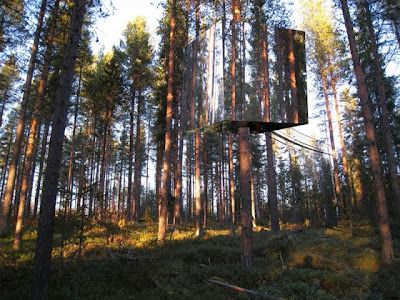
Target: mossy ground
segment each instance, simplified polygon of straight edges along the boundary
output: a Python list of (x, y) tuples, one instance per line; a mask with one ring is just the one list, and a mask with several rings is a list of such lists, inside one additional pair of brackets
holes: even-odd
[[(79, 251), (79, 218), (71, 218), (67, 224), (58, 219), (56, 225), (49, 299), (252, 299), (253, 296), (210, 283), (211, 278), (259, 292), (262, 299), (400, 299), (400, 240), (395, 232), (396, 263), (390, 267), (382, 266), (380, 259), (379, 239), (372, 227), (364, 222), (353, 226), (352, 235), (346, 223), (331, 229), (301, 228), (274, 233), (257, 227), (254, 234), (254, 271), (250, 273), (242, 271), (240, 264), (241, 250), (239, 233), (232, 237), (228, 229), (212, 225), (201, 238), (195, 238), (193, 227), (183, 227), (179, 233), (169, 234), (165, 245), (161, 247), (156, 246), (157, 225), (153, 223), (146, 223), (135, 226), (130, 224), (103, 224), (89, 220), (85, 222), (85, 227), (81, 260), (77, 259)], [(36, 232), (34, 224), (27, 224), (24, 236), (23, 249), (16, 251), (12, 250), (12, 235), (3, 236), (0, 240), (0, 299), (28, 299), (33, 263)]]

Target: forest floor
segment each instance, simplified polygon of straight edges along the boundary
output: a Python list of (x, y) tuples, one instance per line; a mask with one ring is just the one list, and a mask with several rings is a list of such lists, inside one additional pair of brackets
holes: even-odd
[[(254, 230), (254, 272), (243, 272), (240, 263), (241, 252), (240, 233), (232, 237), (227, 229), (212, 225), (201, 238), (195, 238), (193, 227), (182, 227), (180, 233), (169, 234), (165, 245), (161, 247), (156, 246), (157, 228), (156, 223), (146, 222), (139, 225), (109, 224), (89, 220), (85, 221), (80, 260), (78, 258), (80, 239), (80, 222), (78, 217), (73, 217), (66, 223), (57, 218), (56, 223), (52, 264), (52, 275), (49, 290), (49, 299), (241, 299), (400, 299), (400, 229), (393, 230), (396, 262), (390, 267), (381, 265), (378, 235), (370, 225), (360, 222), (353, 226), (352, 235), (346, 223), (330, 229), (316, 228), (300, 228), (273, 233), (260, 227)], [(26, 224), (22, 250), (12, 250), (12, 234), (0, 237), (0, 299), (28, 299), (32, 274), (36, 233), (34, 224)], [(216, 284), (209, 280), (224, 282), (254, 291), (258, 296)]]

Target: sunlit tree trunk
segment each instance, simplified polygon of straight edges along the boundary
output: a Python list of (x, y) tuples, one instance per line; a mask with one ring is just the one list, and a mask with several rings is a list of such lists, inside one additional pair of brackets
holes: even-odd
[[(253, 266), (253, 239), (252, 224), (251, 201), (251, 187), (252, 175), (250, 137), (250, 128), (246, 127), (242, 127), (238, 129), (239, 143), (240, 186), (241, 204), (241, 216), (242, 238), (242, 258), (241, 256), (242, 268), (245, 270), (252, 270)], [(240, 21), (240, 0), (234, 0), (232, 3), (233, 23), (232, 30), (233, 30), (232, 37), (232, 64), (231, 68), (232, 82), (232, 115), (234, 118), (235, 110), (235, 99), (234, 94), (235, 90), (234, 87), (236, 83), (235, 76), (235, 70), (236, 66), (235, 61), (235, 43), (236, 35), (234, 32), (235, 22)]]
[[(194, 206), (195, 208), (195, 232), (196, 236), (200, 236), (202, 234), (201, 215), (202, 206), (201, 199), (201, 186), (200, 179), (201, 181), (200, 172), (200, 149), (201, 145), (200, 138), (200, 132), (197, 130), (195, 134), (195, 176), (194, 180), (195, 188), (194, 186), (195, 200)], [(200, 29), (200, 9), (199, 11), (200, 0), (196, 0), (195, 5), (196, 22), (195, 26), (196, 30), (196, 39), (199, 39)], [(192, 80), (196, 85), (196, 80), (195, 76), (196, 76), (197, 61), (198, 41), (196, 40), (195, 44), (195, 48), (193, 52), (194, 62), (192, 73)], [(195, 95), (192, 95), (193, 99), (195, 101)], [(192, 105), (196, 103), (192, 100)]]
[(394, 254), (392, 238), (389, 225), (386, 199), (383, 181), (381, 161), (380, 155), (376, 143), (376, 135), (374, 125), (374, 118), (369, 105), (368, 93), (366, 89), (364, 72), (360, 64), (360, 60), (356, 42), (355, 35), (348, 7), (347, 0), (342, 0), (340, 1), (344, 19), (350, 47), (354, 70), (357, 81), (358, 93), (361, 105), (369, 151), (369, 155), (376, 193), (377, 199), (378, 220), (381, 239), (382, 262), (386, 264), (394, 264)]
[[(203, 204), (203, 227), (206, 227), (208, 222), (208, 208), (209, 204), (208, 197), (208, 172), (207, 167), (208, 169), (207, 162), (207, 133), (203, 131), (203, 190), (204, 197)], [(211, 35), (208, 38), (208, 54), (206, 76), (207, 79), (206, 84), (206, 94), (204, 106), (206, 107), (204, 117), (204, 123), (207, 124), (208, 122), (208, 112), (209, 100), (210, 76), (210, 72), (212, 72), (212, 67), (210, 71), (210, 63), (212, 58), (211, 51), (212, 53), (211, 44), (212, 46), (211, 39)], [(214, 32), (211, 29), (210, 33)]]
[(332, 155), (334, 170), (334, 177), (335, 193), (337, 200), (339, 218), (342, 218), (343, 214), (343, 207), (342, 196), (340, 187), (339, 176), (338, 166), (336, 154), (336, 149), (334, 139), (332, 120), (329, 101), (328, 96), (328, 92), (326, 83), (326, 79), (325, 70), (320, 66), (321, 79), (324, 93), (326, 109), (327, 113), (330, 140)]
[[(343, 133), (341, 124), (341, 120), (339, 108), (339, 103), (336, 90), (336, 80), (331, 69), (330, 71), (331, 87), (335, 105), (336, 118), (338, 127), (340, 141), (342, 157), (343, 167), (345, 175), (345, 180), (346, 184), (345, 186), (347, 210), (347, 214), (349, 218), (351, 227), (352, 225), (352, 212), (353, 208), (352, 201), (352, 197), (350, 179), (349, 169), (348, 164), (346, 151), (346, 147), (344, 141)], [(330, 58), (328, 53), (328, 63), (330, 66)]]
[(200, 236), (202, 234), (201, 215), (202, 206), (201, 203), (201, 198), (200, 167), (200, 131), (197, 130), (195, 134), (195, 221), (196, 219), (195, 232), (196, 236)]
[[(236, 120), (236, 37), (236, 22), (240, 20), (240, 10), (238, 1), (234, 0), (232, 3), (232, 10), (235, 15), (232, 24), (232, 38), (231, 42), (232, 46), (231, 53), (231, 60), (232, 58), (231, 68), (230, 73), (231, 71), (231, 120), (234, 121)], [(236, 213), (235, 200), (234, 172), (233, 155), (233, 138), (232, 133), (228, 133), (228, 144), (229, 166), (229, 190), (231, 211), (230, 222), (230, 231), (231, 235), (234, 235), (236, 230), (236, 222), (235, 218)], [(234, 11), (237, 10), (237, 12)]]
[(36, 60), (37, 49), (39, 44), (39, 40), (43, 25), (43, 21), (46, 10), (47, 0), (42, 0), (32, 47), (31, 50), (27, 73), (23, 93), (23, 97), (21, 102), (19, 115), (15, 138), (13, 146), (12, 158), (9, 167), (6, 188), (3, 200), (3, 206), (2, 213), (0, 217), (0, 234), (4, 233), (8, 222), (8, 216), (13, 193), (16, 174), (16, 171), (18, 167), (19, 158), (26, 120), (26, 112), (30, 98), (31, 86)]
[(164, 244), (165, 240), (167, 221), (167, 205), (170, 192), (171, 162), (171, 133), (172, 123), (173, 97), (174, 56), (175, 38), (176, 16), (176, 0), (172, 0), (172, 6), (170, 26), (169, 45), (168, 68), (167, 100), (166, 117), (165, 139), (164, 162), (163, 182), (161, 202), (160, 205), (160, 211), (157, 243), (160, 245)]
[(163, 156), (162, 151), (164, 143), (159, 142), (158, 144), (157, 142), (157, 152), (156, 171), (156, 197), (158, 212), (157, 216), (158, 220), (160, 216), (161, 202), (161, 184), (162, 176)]
[(48, 291), (48, 285), (50, 274), (50, 265), (55, 215), (55, 205), (56, 201), (58, 180), (61, 163), (64, 135), (65, 128), (67, 124), (68, 110), (75, 66), (82, 27), (87, 2), (84, 0), (75, 0), (73, 10), (71, 17), (68, 41), (67, 41), (61, 74), (55, 101), (52, 126), (52, 130), (46, 169), (43, 186), (38, 229), (38, 235), (36, 243), (33, 278), (30, 299), (47, 299)]
[(146, 144), (147, 148), (146, 155), (146, 172), (145, 191), (144, 210), (146, 213), (148, 209), (148, 204), (149, 178), (149, 169), (150, 151), (150, 137), (149, 133), (150, 127), (150, 117), (148, 120), (148, 131)]

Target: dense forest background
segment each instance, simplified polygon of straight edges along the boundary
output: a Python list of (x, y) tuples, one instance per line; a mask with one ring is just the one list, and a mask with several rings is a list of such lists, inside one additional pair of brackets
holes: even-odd
[[(296, 256), (303, 268), (308, 264), (332, 272), (331, 267), (344, 272), (350, 270), (331, 262), (315, 259), (303, 238), (318, 243), (323, 240), (338, 245), (338, 253), (351, 246), (333, 239), (348, 238), (353, 244), (371, 237), (371, 242), (354, 246), (367, 246), (367, 256), (377, 267), (351, 277), (360, 290), (354, 294), (399, 296), (394, 289), (372, 288), (370, 271), (387, 280), (393, 278), (392, 268), (377, 274), (380, 266), (399, 266), (400, 212), (399, 163), (400, 159), (400, 127), (399, 72), (392, 70), (400, 65), (400, 5), (397, 1), (343, 0), (330, 2), (315, 0), (299, 0), (300, 16), (299, 27), (306, 32), (307, 71), (309, 94), (309, 116), (316, 131), (306, 132), (299, 127), (249, 136), (252, 166), (247, 175), (250, 185), (243, 185), (240, 151), (241, 138), (231, 133), (187, 132), (185, 127), (189, 112), (183, 107), (183, 77), (185, 69), (184, 47), (217, 21), (222, 22), (224, 41), (226, 102), (240, 99), (240, 82), (245, 75), (240, 69), (240, 59), (247, 59), (251, 67), (251, 87), (258, 102), (280, 101), (269, 95), (282, 95), (282, 86), (291, 84), (290, 78), (280, 78), (279, 59), (274, 59), (274, 27), (293, 28), (291, 6), (285, 1), (254, 0), (240, 1), (172, 0), (159, 3), (164, 11), (158, 27), (159, 46), (155, 49), (144, 18), (138, 17), (128, 23), (121, 35), (121, 42), (109, 52), (94, 54), (91, 48), (96, 39), (94, 23), (110, 14), (102, 0), (73, 0), (37, 1), (1, 0), (0, 5), (0, 224), (2, 265), (7, 274), (22, 274), (33, 300), (47, 296), (51, 270), (57, 269), (63, 281), (72, 276), (73, 283), (63, 297), (85, 297), (81, 290), (84, 279), (75, 277), (78, 269), (50, 264), (56, 258), (64, 262), (90, 260), (87, 253), (97, 229), (108, 246), (106, 254), (126, 277), (131, 272), (117, 259), (124, 259), (148, 277), (133, 284), (140, 291), (164, 284), (147, 274), (145, 261), (131, 255), (131, 249), (150, 247), (155, 258), (155, 269), (163, 264), (162, 253), (174, 260), (180, 255), (208, 270), (198, 274), (223, 277), (229, 275), (210, 271), (213, 266), (210, 257), (234, 268), (231, 274), (241, 274), (240, 264), (252, 277), (232, 277), (237, 284), (244, 283), (257, 289), (257, 295), (281, 295), (265, 281), (283, 279), (283, 273), (261, 275), (259, 255), (275, 258), (283, 272), (288, 272), (297, 266), (289, 263), (293, 251), (305, 251)], [(351, 287), (342, 287), (337, 278), (328, 278), (334, 287), (322, 286), (307, 274), (291, 275), (310, 279), (311, 291), (309, 297), (335, 295), (340, 289), (345, 297), (351, 295)], [(239, 53), (232, 20), (249, 22), (248, 38), (254, 50), (249, 58)], [(215, 241), (200, 246), (205, 251), (188, 253), (179, 254), (179, 245), (167, 243), (190, 238)], [(177, 276), (182, 280), (186, 271), (180, 269), (171, 275), (171, 268), (164, 267), (165, 276)], [(6, 275), (1, 281), (15, 284), (17, 277)], [(350, 265), (354, 258), (343, 254), (344, 263)], [(288, 288), (285, 296), (296, 295), (296, 288)], [(60, 290), (60, 282), (50, 281), (50, 287)], [(4, 296), (16, 297), (6, 285)], [(237, 232), (242, 232), (242, 257)], [(226, 255), (215, 256), (219, 245)], [(146, 293), (136, 295), (153, 297), (157, 294)], [(333, 249), (326, 249), (317, 255), (325, 255)], [(216, 237), (217, 228), (225, 238)], [(116, 246), (121, 252), (108, 252)], [(117, 292), (108, 296), (118, 298)]]

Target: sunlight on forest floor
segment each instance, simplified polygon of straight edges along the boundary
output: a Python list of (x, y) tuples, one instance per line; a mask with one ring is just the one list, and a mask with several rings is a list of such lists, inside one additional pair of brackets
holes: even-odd
[[(73, 299), (120, 299), (250, 299), (249, 295), (209, 283), (211, 278), (256, 291), (262, 299), (287, 299), (387, 298), (400, 297), (400, 275), (399, 234), (395, 233), (396, 264), (391, 267), (383, 267), (380, 260), (379, 239), (373, 227), (365, 223), (354, 224), (351, 233), (347, 223), (329, 229), (297, 228), (276, 233), (257, 227), (254, 231), (254, 260), (255, 270), (251, 273), (244, 273), (240, 266), (240, 228), (235, 236), (230, 236), (228, 229), (213, 224), (206, 230), (202, 238), (195, 238), (193, 226), (182, 226), (178, 234), (169, 232), (164, 247), (156, 247), (157, 224), (150, 222), (135, 225), (129, 224), (103, 223), (86, 219), (81, 248), (81, 260), (78, 260), (80, 237), (80, 219), (73, 217), (66, 223), (58, 218), (55, 227), (50, 298)], [(12, 234), (0, 238), (0, 299), (27, 298), (33, 265), (36, 231), (33, 223), (28, 223), (25, 232), (22, 250), (12, 251)]]

